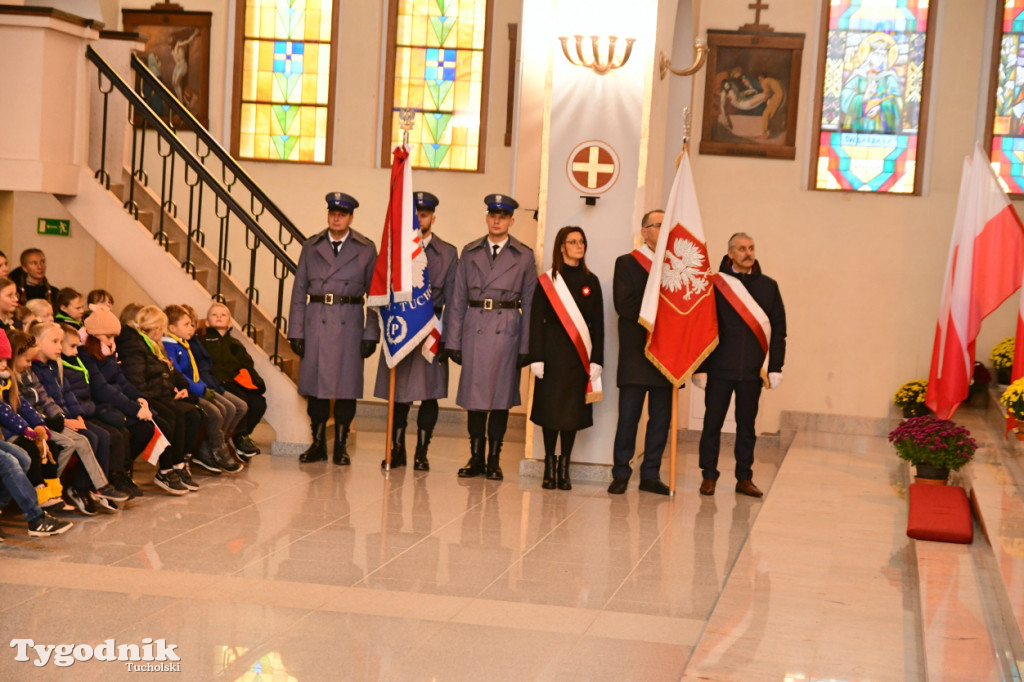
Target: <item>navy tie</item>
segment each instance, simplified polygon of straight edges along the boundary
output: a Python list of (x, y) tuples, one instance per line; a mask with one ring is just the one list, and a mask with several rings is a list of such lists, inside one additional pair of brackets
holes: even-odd
[(492, 260), (495, 260), (497, 258), (499, 251), (499, 245), (493, 243), (492, 248)]
[(334, 252), (334, 255), (337, 256), (340, 250), (341, 246), (343, 242), (339, 241), (332, 241), (331, 244), (332, 247)]

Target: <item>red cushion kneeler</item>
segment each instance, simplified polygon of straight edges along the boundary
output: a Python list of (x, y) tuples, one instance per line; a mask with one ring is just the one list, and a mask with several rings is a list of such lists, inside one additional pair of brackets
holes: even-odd
[(910, 486), (907, 535), (914, 539), (970, 544), (973, 539), (973, 525), (970, 504), (963, 488), (956, 486), (936, 485), (915, 483)]

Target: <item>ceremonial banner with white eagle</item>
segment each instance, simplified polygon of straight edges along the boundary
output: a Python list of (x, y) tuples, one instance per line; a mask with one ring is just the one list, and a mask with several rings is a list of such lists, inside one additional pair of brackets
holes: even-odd
[(396, 146), (393, 155), (390, 198), (376, 263), (366, 305), (378, 308), (386, 363), (389, 368), (393, 368), (429, 335), (435, 323), (427, 270), (427, 257), (422, 247), (421, 234), (413, 200), (413, 192), (408, 150)]
[(643, 298), (639, 322), (649, 330), (645, 354), (676, 387), (682, 385), (718, 344), (718, 333), (714, 290), (702, 223), (688, 155), (684, 152), (673, 183)]

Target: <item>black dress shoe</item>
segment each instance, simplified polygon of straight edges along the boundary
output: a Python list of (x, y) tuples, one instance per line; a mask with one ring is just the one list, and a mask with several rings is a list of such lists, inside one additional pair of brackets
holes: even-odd
[(763, 492), (753, 484), (752, 480), (738, 481), (735, 489), (737, 493), (757, 498), (763, 497)]
[(670, 495), (670, 490), (668, 486), (658, 479), (640, 480), (639, 489), (642, 491), (662, 495)]
[(622, 494), (627, 490), (629, 479), (627, 478), (613, 478), (612, 483), (608, 486), (607, 492), (613, 494)]

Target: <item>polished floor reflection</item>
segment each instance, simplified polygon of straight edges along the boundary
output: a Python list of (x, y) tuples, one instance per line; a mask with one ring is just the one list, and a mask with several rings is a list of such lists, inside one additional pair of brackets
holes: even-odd
[[(176, 646), (185, 679), (364, 680), (902, 680), (926, 678), (916, 555), (905, 535), (905, 472), (882, 438), (799, 433), (785, 456), (777, 449), (759, 447), (754, 480), (767, 493), (763, 501), (737, 495), (727, 473), (714, 497), (699, 496), (695, 443), (682, 441), (677, 496), (673, 499), (638, 492), (634, 484), (624, 496), (610, 496), (603, 485), (576, 482), (571, 492), (548, 491), (516, 474), (523, 444), (510, 444), (504, 455), (506, 481), (459, 480), (454, 473), (466, 457), (465, 438), (435, 438), (429, 474), (401, 468), (384, 477), (380, 469), (383, 434), (363, 431), (354, 438), (353, 466), (301, 465), (292, 457), (259, 456), (241, 476), (202, 477), (200, 493), (174, 498), (146, 485), (147, 495), (120, 515), (80, 519), (66, 536), (29, 539), (18, 516), (2, 520), (7, 540), (0, 548), (0, 622), (7, 639), (31, 638), (38, 644), (133, 643), (162, 638)], [(123, 664), (91, 660), (63, 668), (14, 661), (14, 650), (0, 654), (0, 679), (118, 679), (129, 676)]]

